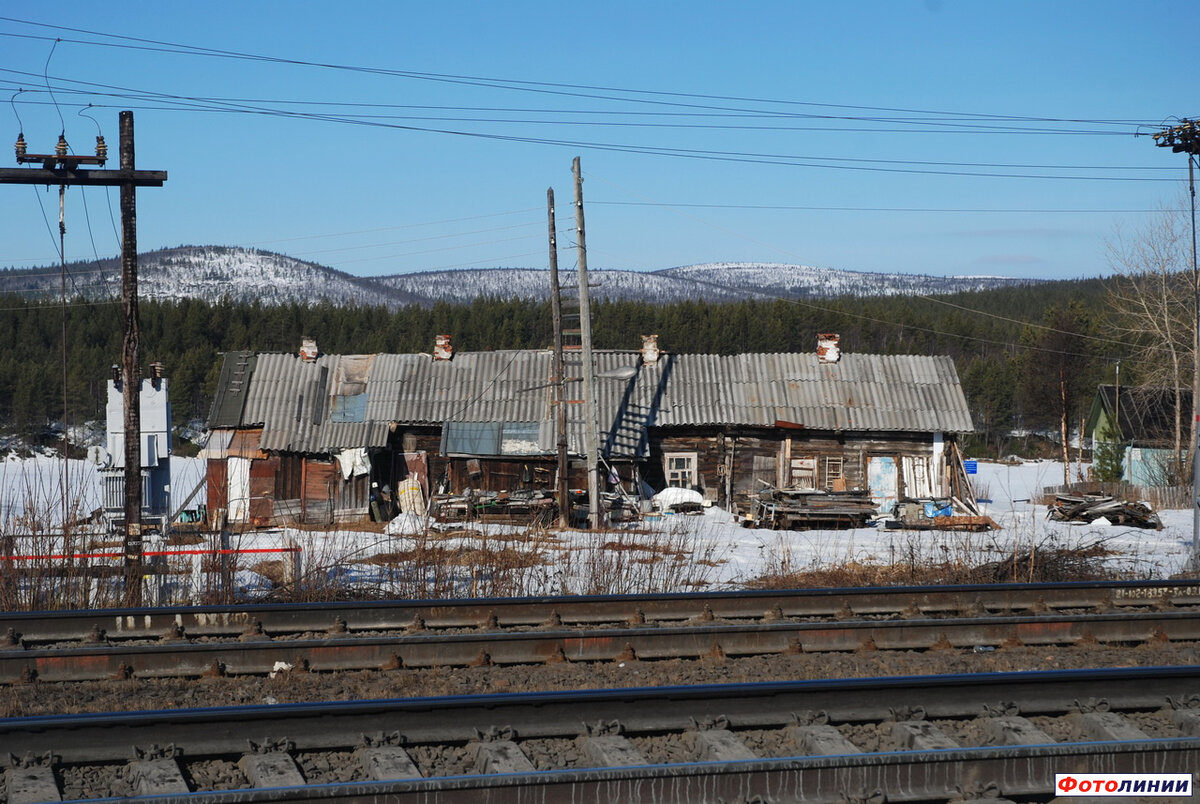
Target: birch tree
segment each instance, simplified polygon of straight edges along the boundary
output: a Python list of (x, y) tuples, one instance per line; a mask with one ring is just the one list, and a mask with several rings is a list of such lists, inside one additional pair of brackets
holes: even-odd
[[(1116, 338), (1131, 345), (1130, 365), (1141, 384), (1168, 388), (1174, 399), (1173, 444), (1174, 465), (1180, 477), (1185, 476), (1190, 444), (1194, 443), (1197, 407), (1200, 402), (1195, 386), (1200, 377), (1197, 373), (1197, 279), (1192, 273), (1190, 259), (1190, 224), (1186, 215), (1176, 210), (1165, 210), (1144, 227), (1130, 235), (1119, 233), (1107, 244), (1108, 263), (1113, 272), (1109, 285), (1109, 325)], [(1184, 394), (1187, 388), (1193, 389), (1190, 411), (1185, 411)], [(1190, 412), (1190, 423), (1185, 435), (1184, 416)]]

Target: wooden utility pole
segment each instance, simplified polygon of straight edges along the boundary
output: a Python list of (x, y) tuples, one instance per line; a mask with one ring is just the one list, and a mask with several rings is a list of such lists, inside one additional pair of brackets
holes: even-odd
[(135, 188), (139, 186), (161, 187), (167, 179), (167, 171), (139, 171), (135, 169), (133, 112), (123, 110), (119, 115), (120, 170), (93, 170), (83, 165), (104, 166), (108, 152), (102, 138), (98, 136), (95, 156), (69, 155), (65, 138), (61, 136), (54, 154), (29, 154), (22, 133), (16, 144), (17, 164), (40, 164), (40, 168), (0, 168), (0, 184), (23, 184), (53, 186), (116, 186), (120, 188), (120, 205), (122, 220), (122, 298), (125, 321), (122, 354), (122, 373), (125, 439), (124, 447), (125, 513), (124, 553), (126, 604), (141, 605), (142, 528), (141, 523), (142, 487), (141, 483), (140, 380), (138, 363), (140, 343), (137, 292), (137, 256)]
[[(140, 407), (140, 325), (137, 284), (136, 186), (128, 180), (120, 184), (120, 207), (122, 222), (122, 302), (124, 318), (122, 349), (122, 376), (124, 441), (125, 595), (127, 605), (141, 606), (142, 525), (140, 516), (142, 505)], [(119, 151), (121, 171), (133, 173), (135, 167), (134, 127), (132, 111), (122, 111), (119, 116)]]
[(547, 189), (549, 248), (549, 268), (551, 288), (551, 300), (554, 337), (554, 380), (555, 387), (557, 466), (556, 492), (560, 528), (570, 527), (570, 506), (568, 470), (568, 444), (566, 387), (561, 289), (558, 273), (554, 193), (552, 188)]
[(580, 309), (581, 350), (585, 411), (585, 441), (588, 465), (589, 527), (596, 530), (601, 526), (600, 509), (600, 489), (599, 418), (597, 405), (590, 311), (590, 304), (580, 158), (575, 156), (572, 164), (575, 186), (575, 209), (578, 262), (578, 290)]

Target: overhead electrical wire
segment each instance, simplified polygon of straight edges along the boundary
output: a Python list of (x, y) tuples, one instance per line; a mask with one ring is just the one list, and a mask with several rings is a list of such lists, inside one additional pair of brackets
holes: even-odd
[[(568, 110), (529, 110), (536, 114), (678, 116), (713, 117), (713, 113), (742, 118), (834, 120), (919, 126), (919, 133), (937, 133), (927, 126), (947, 126), (952, 133), (1099, 135), (1129, 136), (1130, 131), (1083, 131), (1010, 125), (1017, 123), (1087, 125), (1121, 127), (1155, 125), (1144, 121), (1032, 117), (978, 113), (963, 113), (780, 100), (449, 75), (332, 64), (243, 53), (109, 34), (0, 16), (0, 20), (140, 43), (134, 44), (53, 38), (76, 44), (235, 59), (394, 76), (403, 78), (607, 101), (704, 110), (700, 112), (647, 112)], [(376, 126), (480, 138), (717, 161), (746, 162), (806, 167), (962, 176), (1133, 181), (1175, 181), (1145, 177), (1043, 175), (979, 172), (983, 169), (1074, 171), (1079, 170), (1171, 170), (1167, 168), (1007, 164), (868, 159), (658, 147), (560, 140), (392, 124), (381, 121), (399, 119), (435, 122), (579, 125), (673, 128), (743, 128), (747, 130), (794, 130), (800, 127), (662, 123), (616, 123), (609, 121), (514, 120), (503, 118), (380, 116), (293, 112), (264, 105), (321, 105), (311, 101), (246, 101), (242, 99), (191, 98), (112, 87), (125, 93), (115, 97), (174, 104), (171, 108), (195, 111), (271, 115), (345, 124)], [(917, 118), (797, 113), (693, 103), (700, 100), (923, 115)], [(919, 327), (907, 327), (911, 330), (1014, 347), (1010, 344)], [(882, 208), (853, 211), (905, 211), (988, 212), (993, 210), (911, 210)], [(0, 32), (0, 36), (48, 40), (52, 38)], [(933, 166), (975, 168), (971, 171), (919, 169)], [(821, 308), (795, 299), (779, 298), (785, 302)], [(888, 324), (871, 317), (839, 311), (865, 320)], [(494, 109), (466, 107), (462, 110), (476, 113)], [(499, 108), (504, 113), (530, 113), (523, 110)], [(339, 108), (368, 108), (363, 105), (338, 104)], [(59, 93), (84, 93), (59, 86)], [(57, 78), (80, 86), (89, 83)], [(597, 93), (624, 93), (631, 98)], [(382, 105), (369, 108), (409, 108)], [(906, 165), (918, 167), (899, 168), (882, 166)], [(730, 205), (673, 205), (726, 207)], [(989, 314), (963, 307), (963, 311)], [(47, 91), (54, 95), (47, 77)], [(105, 95), (89, 89), (91, 95)], [(761, 205), (744, 208), (772, 208)]]
[[(119, 40), (106, 42), (3, 32), (0, 36), (51, 41), (64, 41), (77, 44), (252, 61), (397, 77), (408, 79), (596, 99), (735, 111), (744, 110), (682, 102), (678, 100), (664, 101), (660, 98), (768, 104), (792, 107), (837, 109), (924, 115), (938, 115), (955, 120), (985, 120), (1068, 124), (1074, 127), (1083, 124), (1117, 126), (1153, 126), (1157, 121), (1104, 120), (1081, 118), (1059, 118), (982, 113), (965, 113), (890, 107), (868, 106), (653, 90), (422, 72), (331, 63), (250, 53), (142, 38), (0, 16), (2, 21)], [(845, 119), (860, 119), (862, 115), (850, 117), (843, 115), (820, 115)], [(629, 97), (590, 94), (595, 92), (620, 93)]]
[[(449, 135), (488, 140), (711, 161), (888, 173), (974, 177), (1101, 181), (1176, 182), (1174, 168), (1163, 166), (1044, 165), (1032, 164), (879, 159), (858, 157), (820, 156), (659, 146), (562, 139), (419, 126), (327, 114), (305, 113), (265, 108), (239, 108), (235, 106), (217, 106), (201, 109), (190, 107), (189, 111), (200, 111), (280, 117), (370, 127)], [(1063, 175), (1021, 172), (999, 172), (1007, 170), (1021, 171), (1034, 170), (1059, 171), (1139, 171), (1162, 172), (1164, 176)], [(956, 170), (950, 168), (978, 168), (974, 170)], [(104, 104), (93, 104), (94, 108), (104, 108)]]

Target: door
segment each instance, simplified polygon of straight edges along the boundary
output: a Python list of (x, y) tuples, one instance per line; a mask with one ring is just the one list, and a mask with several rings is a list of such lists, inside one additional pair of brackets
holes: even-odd
[(228, 457), (227, 462), (228, 494), (228, 521), (241, 523), (247, 521), (249, 512), (250, 484), (250, 459), (241, 457)]
[(881, 513), (891, 513), (897, 499), (897, 467), (895, 458), (891, 456), (873, 456), (868, 459), (867, 472), (868, 487), (873, 501), (875, 502)]

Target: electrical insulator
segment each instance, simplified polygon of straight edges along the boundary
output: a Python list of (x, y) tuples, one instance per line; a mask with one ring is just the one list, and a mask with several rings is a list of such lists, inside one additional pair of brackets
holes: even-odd
[(20, 132), (15, 144), (15, 150), (18, 163), (20, 163), (25, 156), (27, 151), (27, 145), (22, 132)]
[(107, 147), (103, 135), (97, 135), (96, 140), (96, 149), (95, 154), (102, 164), (106, 161), (107, 155)]
[(55, 148), (55, 155), (60, 158), (68, 156), (69, 147), (64, 135), (61, 133)]

